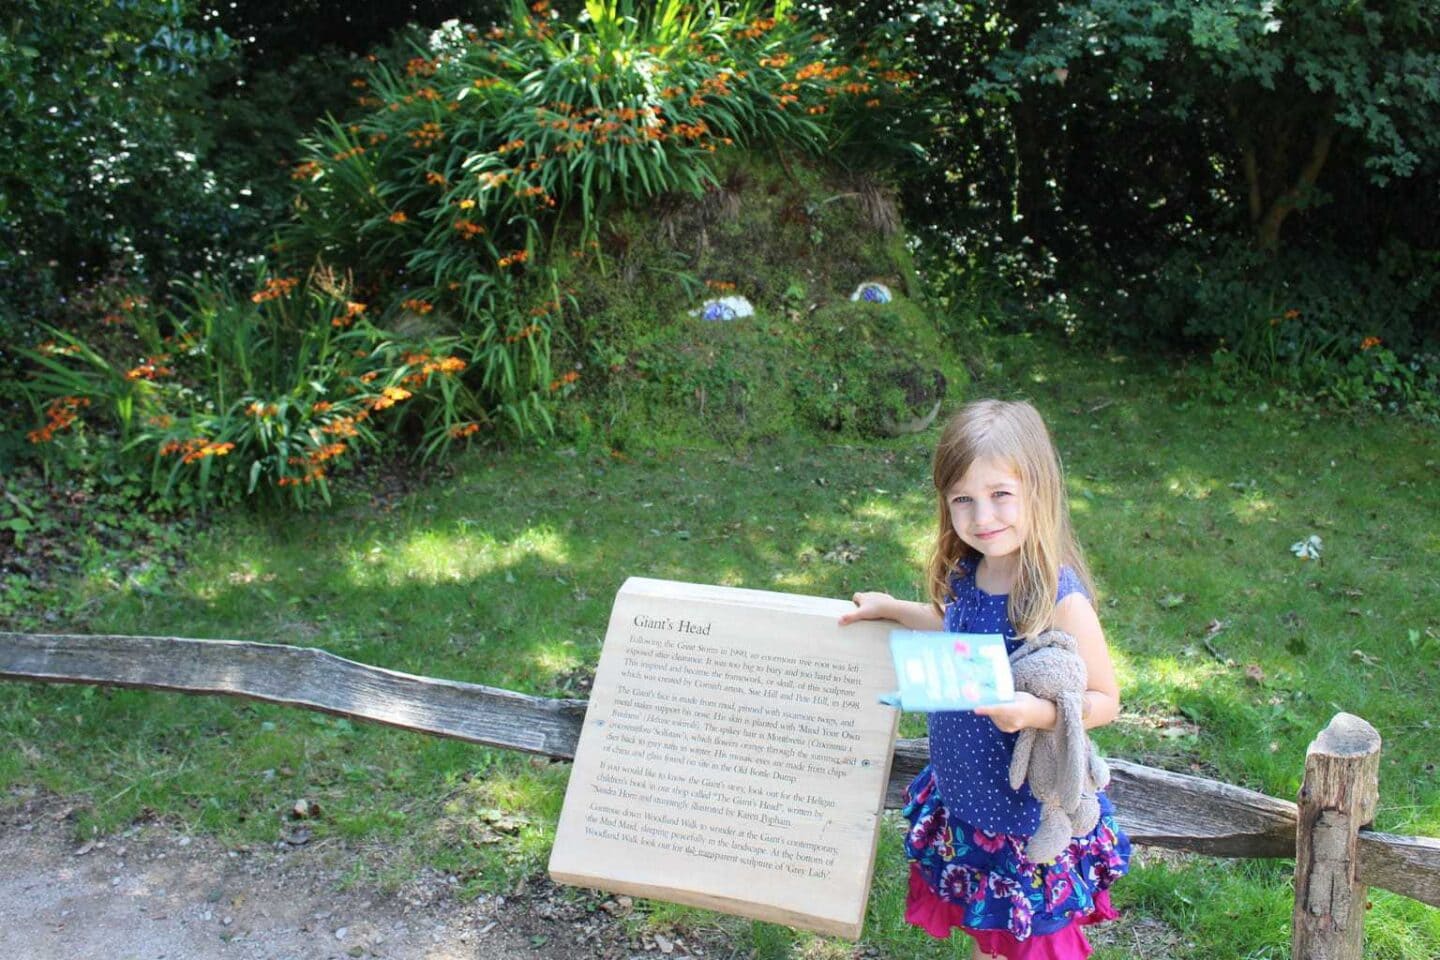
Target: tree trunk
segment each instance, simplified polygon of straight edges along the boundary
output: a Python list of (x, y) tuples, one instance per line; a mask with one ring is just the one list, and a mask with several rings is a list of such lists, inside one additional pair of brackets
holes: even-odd
[(1263, 201), (1263, 187), (1253, 145), (1243, 144), (1245, 169), (1249, 190), (1249, 206), (1257, 247), (1269, 253), (1278, 251), (1281, 226), (1290, 213), (1303, 202), (1314, 186), (1328, 156), (1334, 133), (1334, 126), (1327, 119), (1316, 132), (1309, 156), (1292, 185), (1277, 196), (1267, 207)]

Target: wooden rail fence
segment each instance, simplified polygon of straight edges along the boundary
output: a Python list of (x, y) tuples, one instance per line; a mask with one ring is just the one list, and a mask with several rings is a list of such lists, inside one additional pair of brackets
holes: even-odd
[[(1231, 858), (1296, 858), (1292, 951), (1293, 960), (1361, 960), (1366, 890), (1371, 885), (1440, 907), (1440, 839), (1386, 834), (1368, 829), (1377, 805), (1380, 735), (1364, 720), (1341, 712), (1310, 744), (1298, 804), (1220, 782), (1111, 758), (1111, 792), (1130, 838), (1138, 843)], [(424, 733), (561, 759), (573, 758), (587, 702), (536, 697), (474, 684), (417, 676), (353, 662), (317, 649), (245, 642), (126, 636), (32, 635), (0, 632), (0, 679), (129, 687), (197, 694), (221, 694), (299, 707)], [(905, 785), (928, 760), (928, 742), (922, 739), (897, 741), (886, 805), (899, 807)]]

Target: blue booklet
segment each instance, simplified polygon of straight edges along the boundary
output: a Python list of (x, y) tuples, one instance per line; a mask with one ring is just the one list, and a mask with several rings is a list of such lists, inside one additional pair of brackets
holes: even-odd
[(890, 646), (899, 688), (896, 693), (881, 696), (880, 701), (907, 711), (928, 712), (970, 710), (982, 705), (1014, 701), (1014, 685), (1004, 639), (1000, 634), (988, 635), (903, 630), (897, 629), (890, 633)]

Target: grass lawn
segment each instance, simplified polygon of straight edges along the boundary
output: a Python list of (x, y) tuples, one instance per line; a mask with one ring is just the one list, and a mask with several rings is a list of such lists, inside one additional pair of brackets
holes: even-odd
[[(1296, 796), (1308, 742), (1341, 709), (1368, 719), (1385, 738), (1377, 829), (1440, 837), (1440, 788), (1430, 694), (1440, 683), (1440, 451), (1435, 430), (1399, 420), (1350, 420), (1246, 400), (1221, 408), (1202, 401), (1199, 381), (1117, 357), (1102, 362), (1029, 347), (1013, 348), (972, 392), (1030, 398), (1048, 418), (1068, 467), (1074, 515), (1102, 591), (1100, 610), (1123, 686), (1124, 716), (1096, 735), (1107, 754), (1229, 781), (1281, 797)], [(439, 481), (376, 508), (365, 488), (349, 485), (331, 513), (274, 519), (234, 512), (195, 539), (184, 572), (165, 586), (98, 572), (51, 598), (63, 618), (48, 629), (253, 640), (311, 645), (366, 663), (542, 694), (583, 697), (615, 591), (629, 574), (841, 597), (869, 587), (916, 599), (934, 509), (927, 474), (936, 433), (868, 444), (796, 439), (742, 452), (701, 447), (619, 457), (566, 447), (468, 456)], [(425, 863), (456, 874), (471, 888), (503, 887), (544, 868), (567, 766), (261, 704), (140, 692), (0, 684), (0, 790), (50, 789), (81, 805), (79, 831), (108, 830), (144, 815), (171, 817), (239, 842), (271, 842), (288, 829), (284, 814), (302, 797), (320, 805), (315, 832), (357, 840), (355, 877), (396, 883)], [(1291, 863), (1229, 861), (1150, 854), (1116, 888), (1116, 901), (1132, 918), (1097, 957), (1288, 958)], [(896, 830), (885, 832), (865, 939), (887, 957), (953, 957), (967, 953), (901, 927), (904, 867)], [(1440, 955), (1440, 911), (1372, 890), (1367, 957), (1418, 960)], [(849, 945), (654, 903), (650, 923), (729, 924), (764, 957), (849, 956)], [(1298, 560), (1289, 547), (1314, 533), (1324, 541), (1320, 561)], [(901, 734), (921, 735), (924, 721), (907, 716)]]

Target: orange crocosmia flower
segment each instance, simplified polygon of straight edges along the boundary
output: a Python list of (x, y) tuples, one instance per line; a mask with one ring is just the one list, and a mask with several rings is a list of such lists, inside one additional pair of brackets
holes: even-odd
[(333, 406), (332, 402), (324, 401), (318, 401), (312, 405), (311, 410), (312, 413), (324, 413), (329, 411)]
[(411, 146), (418, 149), (431, 146), (438, 141), (444, 139), (445, 135), (443, 130), (439, 124), (434, 122), (427, 122), (408, 134), (411, 140)]
[(1379, 338), (1374, 336), (1368, 336), (1361, 341), (1360, 347), (1362, 351), (1367, 351), (1373, 348), (1381, 345), (1383, 341)]
[(395, 211), (388, 216), (388, 221), (395, 224), (403, 224), (407, 222), (408, 218), (404, 211)]
[(462, 218), (454, 220), (453, 227), (463, 239), (468, 240), (485, 233), (486, 229), (483, 225), (477, 224), (467, 219)]
[(138, 366), (128, 371), (125, 378), (132, 381), (141, 379), (154, 380), (174, 374), (174, 368), (160, 365), (169, 359), (166, 354), (152, 358), (147, 358)]
[(67, 428), (77, 421), (79, 408), (90, 406), (90, 400), (84, 397), (64, 396), (52, 400), (47, 406), (46, 410), (48, 421), (45, 425), (27, 433), (27, 439), (33, 444), (45, 443), (52, 440), (56, 432)]
[(356, 417), (341, 417), (321, 428), (322, 433), (333, 436), (344, 437), (354, 437), (359, 435), (354, 425), (361, 417)]
[(457, 424), (449, 429), (449, 433), (450, 437), (457, 439), (472, 435), (480, 429), (479, 424), (474, 422), (462, 424)]
[(262, 289), (251, 295), (251, 301), (257, 304), (289, 295), (299, 283), (298, 278), (269, 278)]
[(204, 437), (195, 437), (182, 442), (170, 441), (163, 445), (160, 451), (162, 455), (180, 454), (182, 463), (189, 464), (208, 457), (228, 455), (236, 445), (231, 442), (215, 443)]
[(379, 371), (370, 371), (361, 375), (359, 379), (363, 383), (368, 383), (372, 382), (380, 376)]
[(339, 328), (345, 328), (351, 326), (357, 318), (361, 316), (367, 309), (367, 304), (353, 301), (347, 301), (345, 314), (332, 318), (332, 326)]
[(414, 394), (402, 387), (390, 386), (383, 389), (382, 393), (370, 399), (368, 406), (370, 410), (377, 411), (391, 407), (396, 403), (410, 398)]
[(551, 382), (550, 389), (552, 392), (572, 383), (579, 379), (579, 372), (572, 370), (566, 373), (562, 376)]
[(307, 455), (306, 460), (311, 463), (321, 463), (344, 454), (348, 448), (344, 442), (335, 442), (321, 446)]

